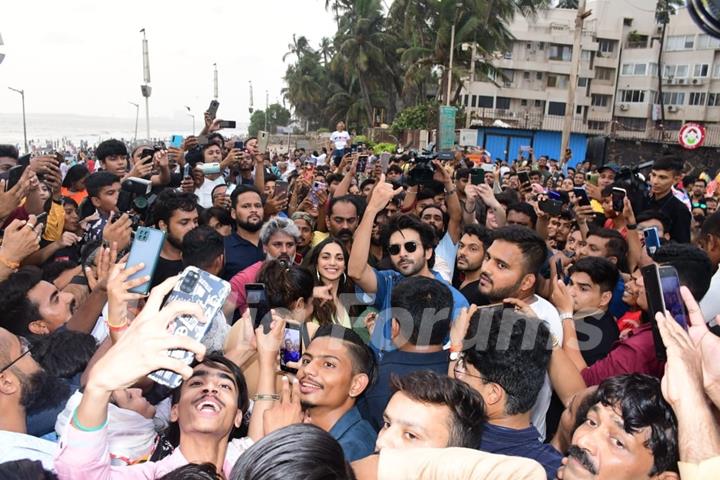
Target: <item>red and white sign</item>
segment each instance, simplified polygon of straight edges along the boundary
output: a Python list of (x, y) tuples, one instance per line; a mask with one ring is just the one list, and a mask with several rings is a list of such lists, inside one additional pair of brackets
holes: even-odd
[(686, 149), (692, 150), (700, 147), (704, 142), (706, 134), (704, 126), (696, 123), (685, 123), (679, 131), (678, 140), (681, 146)]

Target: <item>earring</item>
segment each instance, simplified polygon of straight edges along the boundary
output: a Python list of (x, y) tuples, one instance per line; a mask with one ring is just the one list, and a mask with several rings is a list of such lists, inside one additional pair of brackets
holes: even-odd
[(347, 280), (347, 277), (344, 271), (343, 274), (343, 284), (345, 284)]
[(317, 280), (320, 280), (319, 270), (318, 272), (316, 269), (316, 274)]

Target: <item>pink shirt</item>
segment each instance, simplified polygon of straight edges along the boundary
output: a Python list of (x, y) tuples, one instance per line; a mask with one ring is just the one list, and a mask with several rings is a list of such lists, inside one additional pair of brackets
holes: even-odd
[(263, 261), (258, 261), (237, 273), (237, 274), (230, 279), (231, 291), (231, 297), (235, 299), (236, 304), (236, 308), (241, 315), (244, 313), (247, 308), (247, 300), (245, 288), (245, 284), (257, 282), (256, 281), (258, 274), (263, 264)]
[[(147, 480), (155, 479), (189, 463), (178, 448), (169, 456), (157, 462), (149, 462), (128, 466), (111, 466), (111, 459), (108, 446), (107, 427), (95, 432), (84, 432), (77, 429), (70, 423), (60, 443), (60, 450), (54, 464), (57, 475), (59, 479), (88, 480), (140, 479)], [(253, 442), (248, 437), (240, 439), (234, 439), (228, 445), (223, 471), (228, 478), (237, 459)]]

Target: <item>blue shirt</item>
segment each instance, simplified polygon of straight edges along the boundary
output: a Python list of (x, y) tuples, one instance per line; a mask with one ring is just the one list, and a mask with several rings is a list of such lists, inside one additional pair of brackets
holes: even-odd
[[(384, 352), (391, 351), (396, 349), (391, 340), (391, 297), (393, 287), (406, 277), (399, 272), (392, 270), (373, 270), (376, 276), (377, 290), (374, 294), (367, 294), (357, 286), (356, 293), (359, 299), (365, 303), (370, 303), (379, 311), (378, 316), (371, 340), (370, 346), (378, 352), (378, 357), (382, 358)], [(434, 278), (447, 286), (450, 290), (453, 298), (452, 313), (451, 319), (453, 320), (459, 316), (461, 309), (469, 306), (466, 298), (456, 289), (446, 282), (437, 272), (432, 271)]]
[(257, 262), (265, 259), (265, 255), (260, 241), (257, 245), (239, 236), (235, 231), (232, 234), (224, 239), (225, 261), (225, 265), (222, 278), (228, 281), (238, 272)]
[(329, 434), (338, 441), (343, 450), (346, 460), (350, 462), (364, 458), (374, 453), (377, 434), (366, 420), (361, 417), (357, 407), (353, 407), (340, 418), (330, 430)]
[(613, 290), (613, 294), (609, 306), (609, 310), (612, 315), (616, 318), (621, 318), (628, 310), (628, 306), (621, 300), (624, 294), (625, 284), (622, 276), (619, 276), (615, 287)]
[(533, 426), (523, 429), (513, 429), (494, 425), (486, 423), (483, 429), (479, 450), (491, 453), (528, 458), (535, 460), (542, 465), (546, 472), (548, 479), (555, 479), (557, 471), (561, 464), (562, 454), (549, 444), (542, 443), (539, 439), (540, 435), (537, 429)]
[(396, 350), (390, 352), (386, 352), (379, 363), (377, 380), (373, 385), (358, 402), (358, 407), (362, 415), (378, 432), (381, 428), (383, 423), (383, 413), (393, 393), (391, 389), (390, 380), (393, 374), (402, 377), (413, 372), (423, 370), (433, 371), (442, 375), (448, 375), (449, 351), (445, 350), (438, 352), (426, 353), (407, 352)]

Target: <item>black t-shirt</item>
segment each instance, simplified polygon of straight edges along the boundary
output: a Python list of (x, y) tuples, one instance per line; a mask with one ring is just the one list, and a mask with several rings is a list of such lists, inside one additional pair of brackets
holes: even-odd
[(686, 205), (671, 192), (662, 198), (657, 199), (653, 196), (647, 197), (643, 208), (647, 209), (658, 210), (664, 213), (671, 221), (670, 227), (667, 231), (671, 239), (679, 243), (689, 243), (691, 239), (690, 233), (691, 229), (691, 221), (692, 219), (690, 211)]
[(183, 264), (182, 260), (168, 260), (160, 256), (151, 282), (151, 288), (153, 288), (161, 283), (168, 278), (178, 274), (183, 270)]
[[(76, 244), (68, 247), (63, 247), (58, 250), (45, 261), (43, 265), (55, 262), (62, 261), (69, 261), (78, 264), (80, 263), (81, 256), (80, 253), (80, 245)], [(40, 245), (42, 249), (53, 242), (45, 240), (41, 240)]]
[(483, 306), (489, 304), (489, 299), (479, 291), (479, 280), (472, 282), (461, 288), (459, 287), (462, 283), (462, 274), (456, 274), (453, 279), (453, 287), (459, 290), (462, 295), (467, 299), (468, 303), (472, 305)]
[(613, 345), (619, 339), (619, 331), (615, 320), (609, 311), (599, 318), (589, 317), (574, 321), (578, 340), (581, 349), (581, 353), (587, 365), (590, 366), (607, 355), (610, 351)]

